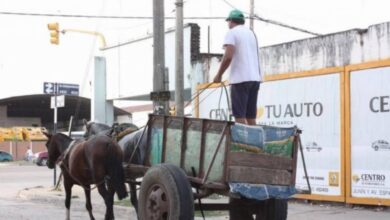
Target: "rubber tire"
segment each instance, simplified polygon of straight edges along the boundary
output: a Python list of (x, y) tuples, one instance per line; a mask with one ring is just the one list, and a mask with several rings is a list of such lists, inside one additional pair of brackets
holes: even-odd
[(250, 205), (253, 205), (253, 202), (251, 202), (252, 200), (247, 199), (243, 198), (241, 199), (237, 199), (229, 198), (230, 209), (229, 212), (229, 219), (232, 220), (253, 220), (253, 217), (254, 211), (251, 207)]
[[(234, 207), (229, 212), (230, 220), (254, 220), (252, 219), (259, 220), (287, 220), (288, 204), (288, 200), (270, 199), (263, 201), (258, 201), (242, 198), (244, 199), (230, 199), (230, 204)], [(254, 219), (252, 215), (257, 215)]]
[(149, 189), (156, 184), (163, 186), (166, 192), (169, 199), (169, 208), (168, 220), (194, 220), (194, 203), (192, 189), (190, 184), (183, 170), (174, 165), (168, 164), (161, 164), (151, 167), (147, 172), (143, 178), (139, 194), (139, 219), (147, 220), (146, 215), (148, 211), (146, 207), (148, 194)]
[[(263, 219), (276, 220), (285, 220), (287, 219), (288, 207), (288, 200), (284, 199), (270, 199), (265, 202), (265, 216), (267, 216)], [(259, 217), (263, 215), (261, 213)], [(260, 220), (262, 220), (262, 218), (257, 219)]]

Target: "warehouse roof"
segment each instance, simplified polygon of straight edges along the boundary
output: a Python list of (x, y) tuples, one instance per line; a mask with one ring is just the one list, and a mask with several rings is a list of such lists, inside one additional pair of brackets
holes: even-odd
[[(50, 108), (50, 99), (51, 95), (45, 94), (40, 94), (36, 95), (30, 95), (13, 97), (2, 99), (0, 99), (0, 106), (7, 106), (7, 117), (36, 117), (41, 118), (42, 125), (53, 123), (54, 113), (53, 109)], [(90, 120), (91, 116), (90, 114), (91, 110), (91, 103), (90, 99), (84, 97), (76, 96), (65, 96), (65, 107), (58, 108), (58, 122), (68, 122), (71, 116), (76, 116), (77, 113), (77, 119), (85, 119)], [(115, 116), (122, 115), (126, 115), (131, 114), (119, 108), (115, 108), (114, 112)]]

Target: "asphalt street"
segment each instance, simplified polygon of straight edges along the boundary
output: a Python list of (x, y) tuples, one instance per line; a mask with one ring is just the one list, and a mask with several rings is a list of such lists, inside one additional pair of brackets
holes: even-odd
[[(65, 218), (64, 196), (62, 191), (52, 191), (53, 179), (53, 171), (45, 167), (41, 167), (23, 162), (7, 164), (0, 163), (0, 219), (29, 220)], [(346, 206), (342, 204), (318, 203), (315, 204), (292, 201), (289, 203), (288, 220), (372, 220), (390, 220), (390, 209), (386, 207), (384, 208), (361, 206)], [(84, 195), (80, 187), (75, 187), (72, 194), (71, 219), (89, 219), (85, 206), (85, 202)], [(97, 219), (103, 219), (104, 215), (105, 207), (102, 199), (95, 190), (92, 194), (93, 212)], [(135, 213), (133, 208), (115, 205), (115, 215), (118, 220), (131, 219), (135, 219)], [(206, 219), (215, 220), (229, 219), (226, 214), (213, 213), (211, 217)], [(197, 217), (197, 220), (203, 218)]]

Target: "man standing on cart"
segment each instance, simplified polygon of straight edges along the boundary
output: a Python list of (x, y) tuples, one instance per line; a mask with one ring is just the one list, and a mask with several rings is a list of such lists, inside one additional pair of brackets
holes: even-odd
[[(230, 29), (225, 36), (223, 45), (225, 52), (218, 71), (212, 82), (219, 83), (222, 81), (222, 76), (226, 70), (230, 67), (229, 82), (231, 86), (231, 92), (232, 112), (236, 122), (249, 125), (256, 125), (257, 103), (258, 92), (262, 78), (260, 68), (257, 38), (252, 30), (244, 26), (245, 20), (243, 13), (238, 10), (232, 10), (226, 20)], [(261, 205), (257, 206), (259, 208), (254, 210), (246, 208), (245, 202), (251, 202), (246, 199), (233, 199), (231, 198), (229, 202), (233, 208), (229, 211), (230, 219), (235, 220), (253, 220), (253, 215), (257, 215), (255, 219), (262, 219), (261, 211)]]
[(215, 83), (220, 83), (222, 79), (222, 76), (230, 65), (230, 71), (229, 82), (231, 86), (231, 91), (232, 111), (236, 122), (251, 125), (256, 125), (257, 101), (258, 92), (262, 78), (260, 68), (257, 38), (252, 30), (244, 26), (245, 20), (243, 13), (238, 10), (232, 10), (226, 20), (230, 29), (225, 36), (223, 45), (225, 52), (218, 71), (213, 81)]

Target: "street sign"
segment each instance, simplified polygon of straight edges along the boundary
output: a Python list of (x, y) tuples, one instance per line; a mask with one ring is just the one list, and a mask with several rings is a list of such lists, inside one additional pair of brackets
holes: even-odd
[[(78, 96), (79, 94), (79, 85), (75, 84), (56, 83), (48, 82), (44, 82), (43, 87), (43, 92), (46, 94), (68, 95), (73, 95)], [(57, 94), (56, 92), (57, 90)]]
[(170, 99), (170, 91), (160, 91), (156, 92), (151, 92), (150, 95), (150, 99), (153, 101), (169, 101)]
[(55, 92), (55, 83), (44, 82), (44, 87), (43, 89), (45, 94), (54, 94)]
[(54, 96), (51, 97), (51, 109), (54, 109), (56, 106), (57, 108), (64, 107), (65, 105), (65, 96), (63, 95), (59, 96), (58, 97), (57, 95), (57, 100), (55, 100), (56, 97)]

